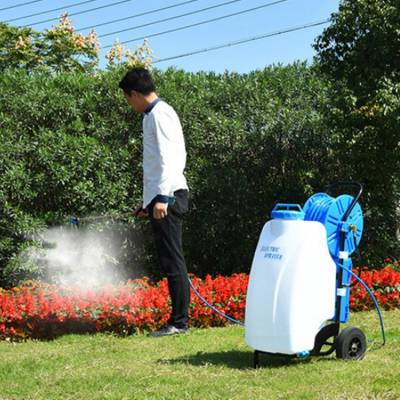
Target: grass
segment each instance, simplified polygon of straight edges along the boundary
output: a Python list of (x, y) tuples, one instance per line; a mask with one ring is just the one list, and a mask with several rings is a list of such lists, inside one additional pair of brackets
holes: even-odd
[(260, 359), (264, 367), (256, 370), (252, 368), (252, 351), (244, 342), (244, 330), (240, 327), (205, 329), (193, 329), (188, 335), (153, 339), (143, 335), (121, 338), (106, 334), (88, 335), (67, 335), (50, 342), (0, 343), (0, 399), (214, 399), (400, 399), (400, 310), (384, 313), (387, 335), (387, 346), (380, 348), (380, 333), (377, 316), (374, 312), (352, 313), (350, 324), (362, 328), (373, 343), (364, 360), (347, 362), (331, 357), (315, 357), (304, 361), (298, 360), (289, 361), (264, 356)]

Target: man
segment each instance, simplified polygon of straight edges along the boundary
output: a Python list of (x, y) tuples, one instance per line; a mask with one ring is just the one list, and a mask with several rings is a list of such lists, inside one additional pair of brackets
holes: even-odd
[(185, 261), (182, 248), (182, 222), (183, 216), (188, 210), (188, 186), (183, 172), (186, 164), (186, 154), (184, 138), (180, 121), (174, 109), (157, 96), (155, 86), (149, 72), (143, 68), (132, 68), (124, 77), (118, 86), (122, 89), (129, 105), (138, 113), (144, 113), (143, 124), (143, 203), (135, 212), (136, 216), (143, 217), (149, 216), (155, 240), (156, 247), (161, 268), (167, 277), (170, 297), (172, 301), (172, 311), (167, 325), (149, 335), (155, 337), (184, 333), (188, 331), (188, 312), (190, 296), (190, 292)]

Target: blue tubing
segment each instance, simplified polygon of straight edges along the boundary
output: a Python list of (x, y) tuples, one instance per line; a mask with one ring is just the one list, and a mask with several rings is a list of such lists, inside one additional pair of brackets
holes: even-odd
[(200, 300), (219, 315), (224, 318), (232, 322), (233, 323), (243, 326), (243, 322), (237, 320), (225, 314), (209, 303), (197, 290), (194, 286), (190, 278), (188, 276), (188, 280), (191, 287), (194, 292)]
[(384, 346), (386, 343), (386, 339), (384, 325), (383, 319), (379, 305), (374, 295), (370, 289), (361, 278), (357, 276), (354, 272), (340, 264), (339, 264), (341, 268), (349, 273), (359, 282), (360, 282), (367, 291), (373, 301), (378, 314), (380, 321), (381, 330), (383, 342), (382, 345)]

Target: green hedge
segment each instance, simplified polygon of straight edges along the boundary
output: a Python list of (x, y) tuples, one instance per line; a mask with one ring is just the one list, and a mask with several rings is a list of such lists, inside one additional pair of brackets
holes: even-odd
[[(329, 84), (319, 78), (314, 69), (303, 64), (275, 66), (245, 75), (204, 73), (192, 74), (177, 70), (155, 71), (160, 96), (176, 108), (183, 124), (188, 152), (187, 175), (191, 191), (191, 211), (187, 218), (184, 241), (189, 270), (197, 274), (248, 271), (261, 227), (269, 218), (270, 211), (276, 201), (302, 203), (310, 195), (336, 179), (355, 179), (368, 182), (363, 171), (368, 169), (369, 159), (365, 158), (365, 165), (353, 165), (345, 149), (351, 146), (346, 135), (332, 124), (333, 103)], [(33, 267), (27, 271), (17, 262), (16, 254), (27, 245), (26, 234), (40, 227), (68, 223), (68, 217), (128, 212), (141, 200), (141, 118), (129, 109), (117, 85), (124, 71), (114, 70), (93, 75), (36, 73), (28, 75), (22, 71), (6, 72), (0, 76), (0, 206), (0, 265), (3, 285), (11, 285), (24, 278), (40, 276), (41, 271)], [(377, 194), (375, 186), (367, 185), (362, 204), (366, 212), (366, 233), (363, 248), (364, 261), (398, 254), (399, 246), (395, 239), (396, 219), (394, 214), (386, 215), (385, 210), (394, 209), (399, 193), (394, 184), (396, 173), (383, 167), (380, 175), (387, 190)], [(129, 238), (124, 245), (122, 263), (129, 276), (144, 274), (158, 275), (148, 223), (126, 218), (127, 226), (120, 232)]]

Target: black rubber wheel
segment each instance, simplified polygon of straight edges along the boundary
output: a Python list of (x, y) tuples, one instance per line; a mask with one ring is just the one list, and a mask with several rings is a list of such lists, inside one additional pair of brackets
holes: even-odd
[[(315, 339), (314, 349), (312, 351), (312, 355), (319, 356), (325, 356), (329, 355), (335, 351), (335, 340), (339, 333), (339, 323), (332, 323), (325, 326), (320, 330)], [(321, 349), (324, 348), (324, 350)]]
[(348, 360), (358, 360), (363, 358), (365, 354), (367, 347), (366, 338), (364, 333), (358, 328), (349, 326), (344, 329), (338, 336), (335, 341), (336, 354), (337, 358)]
[(253, 361), (253, 366), (255, 369), (259, 368), (259, 353), (256, 349), (254, 352)]

